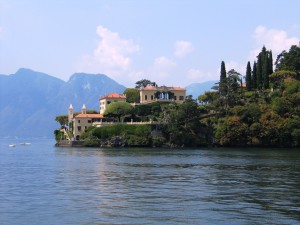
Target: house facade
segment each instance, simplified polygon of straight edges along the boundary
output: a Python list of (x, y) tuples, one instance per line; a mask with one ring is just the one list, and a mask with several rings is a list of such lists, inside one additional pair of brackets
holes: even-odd
[[(100, 113), (94, 114), (87, 114), (85, 105), (82, 106), (81, 113), (77, 114), (78, 115), (74, 114), (74, 109), (71, 103), (68, 112), (68, 118), (71, 131), (72, 129), (73, 140), (79, 140), (80, 137), (84, 132), (87, 129), (91, 126), (102, 126), (114, 124), (113, 122), (110, 122), (109, 118), (105, 118), (103, 115), (109, 104), (113, 102), (126, 102), (126, 96), (121, 94), (112, 93), (107, 95), (100, 97)], [(186, 97), (186, 89), (179, 87), (168, 87), (164, 86), (158, 87), (152, 86), (148, 86), (140, 89), (140, 104), (145, 104), (158, 101), (163, 102), (168, 102), (183, 103)], [(133, 125), (133, 122), (129, 123)]]
[(87, 114), (85, 105), (82, 106), (82, 111), (74, 117), (73, 116), (73, 108), (72, 103), (69, 108), (68, 119), (69, 117), (69, 122), (73, 122), (72, 127), (73, 135), (73, 139), (74, 139), (78, 140), (81, 134), (87, 129), (95, 123), (97, 122), (101, 122), (103, 118), (103, 115), (101, 114)]
[(105, 111), (108, 105), (113, 102), (126, 102), (126, 96), (121, 94), (113, 93), (103, 96), (100, 97), (100, 114), (104, 114)]
[(186, 90), (185, 88), (177, 87), (172, 87), (162, 86), (158, 87), (154, 86), (145, 86), (147, 87), (142, 87), (140, 90), (140, 103), (143, 104), (150, 103), (158, 101), (163, 102), (168, 102), (183, 103), (186, 98)]

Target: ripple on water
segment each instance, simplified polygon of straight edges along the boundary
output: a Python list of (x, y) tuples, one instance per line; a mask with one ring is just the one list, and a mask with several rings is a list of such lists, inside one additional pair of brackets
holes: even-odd
[(2, 224), (224, 224), (224, 221), (230, 221), (230, 224), (296, 224), (300, 222), (300, 179), (300, 154), (296, 151), (245, 150), (241, 149), (203, 150), (129, 149), (80, 149), (55, 148), (51, 145), (42, 143), (36, 145), (32, 143), (26, 150), (16, 147), (13, 151), (6, 149), (0, 149), (0, 164), (1, 168), (0, 181), (0, 219)]

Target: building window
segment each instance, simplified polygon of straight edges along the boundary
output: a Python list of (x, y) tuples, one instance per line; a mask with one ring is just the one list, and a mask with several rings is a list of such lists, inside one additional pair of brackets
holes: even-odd
[(91, 123), (93, 121), (89, 120), (88, 119), (88, 123)]
[(184, 100), (184, 96), (179, 96), (179, 100)]
[(80, 120), (78, 120), (78, 123), (80, 123)]
[(153, 100), (153, 95), (151, 95), (151, 100)]
[(107, 104), (110, 104), (111, 102), (112, 101), (107, 101)]
[(177, 96), (174, 96), (174, 100), (176, 101), (177, 100)]
[(145, 95), (145, 100), (147, 100), (147, 95)]
[(78, 131), (81, 131), (81, 126), (79, 126), (77, 127)]

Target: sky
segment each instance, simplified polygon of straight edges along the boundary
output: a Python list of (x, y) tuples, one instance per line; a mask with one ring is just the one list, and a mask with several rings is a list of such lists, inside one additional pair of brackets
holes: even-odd
[(196, 0), (49, 0), (0, 0), (0, 74), (10, 75), (14, 73), (20, 68), (27, 68), (37, 71), (46, 73), (66, 81), (75, 73), (80, 72), (106, 75), (127, 87), (134, 87), (137, 80), (148, 79), (160, 85), (184, 87), (193, 83), (199, 83), (219, 79), (221, 61), (225, 62), (226, 70), (234, 69), (240, 73), (245, 74), (247, 62), (253, 63), (257, 55), (264, 45), (268, 50), (272, 50), (274, 62), (278, 54), (294, 45), (298, 45), (300, 40), (300, 0), (212, 0), (206, 1)]

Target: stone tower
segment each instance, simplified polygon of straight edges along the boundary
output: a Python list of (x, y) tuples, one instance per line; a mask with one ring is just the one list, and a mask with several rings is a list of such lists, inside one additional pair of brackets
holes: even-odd
[(86, 114), (86, 108), (85, 104), (83, 104), (82, 109), (82, 114)]
[(72, 104), (70, 104), (68, 111), (68, 122), (70, 123), (73, 119), (74, 110)]

